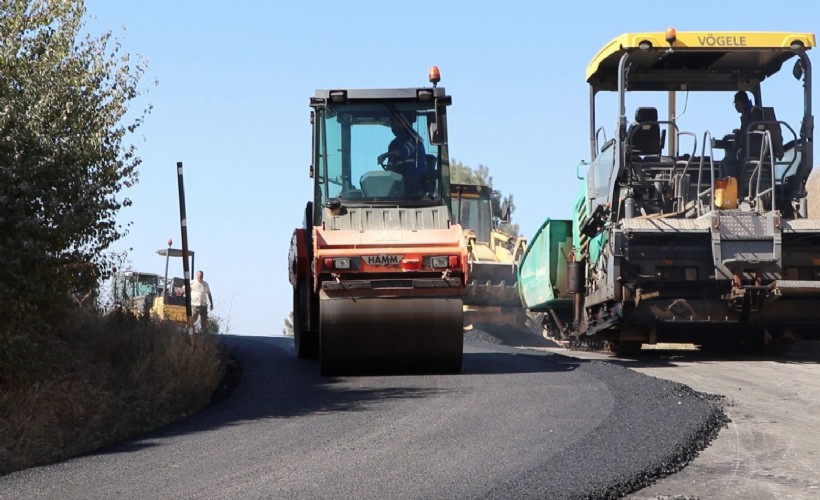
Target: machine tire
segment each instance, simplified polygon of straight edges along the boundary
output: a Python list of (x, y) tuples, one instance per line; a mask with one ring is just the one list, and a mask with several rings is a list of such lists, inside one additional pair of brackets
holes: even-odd
[(302, 317), (303, 313), (301, 305), (300, 294), (299, 288), (293, 288), (292, 315), (292, 323), (294, 347), (297, 357), (302, 358), (302, 350), (304, 346), (302, 341), (303, 337), (302, 333), (303, 323)]
[(782, 356), (789, 350), (790, 344), (784, 340), (782, 330), (773, 334), (769, 334), (764, 330), (753, 336), (751, 340), (746, 339), (745, 346), (752, 354), (767, 356)]
[(716, 336), (718, 335), (700, 341), (700, 352), (711, 355), (725, 355), (739, 352), (740, 342), (735, 336), (731, 335)]
[(623, 357), (637, 357), (641, 355), (642, 341), (617, 341), (612, 345), (611, 349), (616, 356)]
[(313, 313), (310, 307), (306, 307), (309, 303), (312, 294), (301, 279), (300, 284), (293, 292), (293, 321), (294, 347), (298, 358), (307, 359), (315, 359), (318, 355), (319, 348), (318, 341), (318, 332), (308, 329), (308, 315)]
[[(293, 305), (294, 323), (294, 344), (297, 357), (305, 359), (315, 359), (319, 357), (319, 304), (318, 297), (311, 291), (312, 271), (305, 277), (299, 278), (298, 287), (294, 290)], [(313, 203), (307, 201), (304, 218), (304, 227), (306, 231), (307, 260), (312, 263), (313, 258), (312, 224), (313, 214)], [(309, 268), (313, 269), (311, 264)]]

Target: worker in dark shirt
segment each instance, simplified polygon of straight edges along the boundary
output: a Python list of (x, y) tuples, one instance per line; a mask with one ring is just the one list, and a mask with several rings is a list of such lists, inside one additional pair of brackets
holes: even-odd
[(723, 176), (732, 176), (738, 178), (740, 171), (740, 166), (744, 163), (746, 152), (746, 142), (747, 132), (751, 122), (752, 103), (745, 91), (737, 91), (734, 96), (733, 103), (736, 110), (740, 115), (740, 128), (733, 131), (732, 149), (727, 150), (723, 163), (724, 167), (723, 172)]
[(419, 194), (428, 172), (425, 150), (421, 140), (412, 128), (413, 117), (406, 114), (394, 114), (390, 119), (390, 126), (395, 138), (390, 142), (387, 152), (378, 156), (377, 162), (387, 170), (391, 170), (403, 175), (407, 194), (411, 196)]

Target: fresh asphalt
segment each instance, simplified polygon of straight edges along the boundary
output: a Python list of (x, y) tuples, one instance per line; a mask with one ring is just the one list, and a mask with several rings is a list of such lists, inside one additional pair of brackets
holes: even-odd
[(475, 331), (465, 334), (465, 357), (461, 375), (320, 377), (317, 361), (296, 360), (289, 338), (223, 336), (237, 363), (238, 383), (226, 397), (200, 413), (138, 439), (62, 463), (0, 477), (0, 498), (355, 498), (360, 499), (449, 498), (617, 498), (650, 484), (655, 478), (678, 470), (715, 437), (726, 422), (719, 400), (675, 383), (643, 375), (606, 362), (579, 360), (514, 346), (537, 346), (543, 339), (529, 335), (507, 337)]

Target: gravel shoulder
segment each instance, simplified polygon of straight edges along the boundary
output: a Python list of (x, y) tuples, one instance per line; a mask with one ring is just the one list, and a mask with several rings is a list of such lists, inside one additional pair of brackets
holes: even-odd
[(760, 500), (789, 498), (798, 500), (820, 498), (820, 477), (816, 474), (820, 466), (820, 430), (815, 422), (820, 411), (820, 342), (798, 342), (783, 356), (736, 355), (716, 357), (701, 354), (695, 351), (673, 350), (651, 352), (635, 359), (621, 359), (604, 354), (548, 349), (578, 359), (607, 360), (643, 374), (680, 383), (703, 393), (722, 395), (725, 399), (725, 412), (730, 421), (713, 442), (684, 469), (627, 496), (635, 500), (664, 499), (710, 499), (737, 498)]

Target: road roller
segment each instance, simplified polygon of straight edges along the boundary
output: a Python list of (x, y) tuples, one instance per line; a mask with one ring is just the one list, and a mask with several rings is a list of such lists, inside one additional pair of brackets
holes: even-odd
[(467, 277), (467, 250), (462, 228), (451, 219), (446, 112), (453, 99), (438, 85), (440, 73), (435, 66), (429, 70), (430, 87), (382, 89), (321, 89), (311, 98), (312, 162), (313, 198), (306, 204), (303, 225), (294, 231), (289, 250), (289, 278), (293, 288), (293, 324), (295, 353), (299, 358), (318, 358), (322, 376), (375, 373), (460, 373), (463, 353), (462, 296)]

